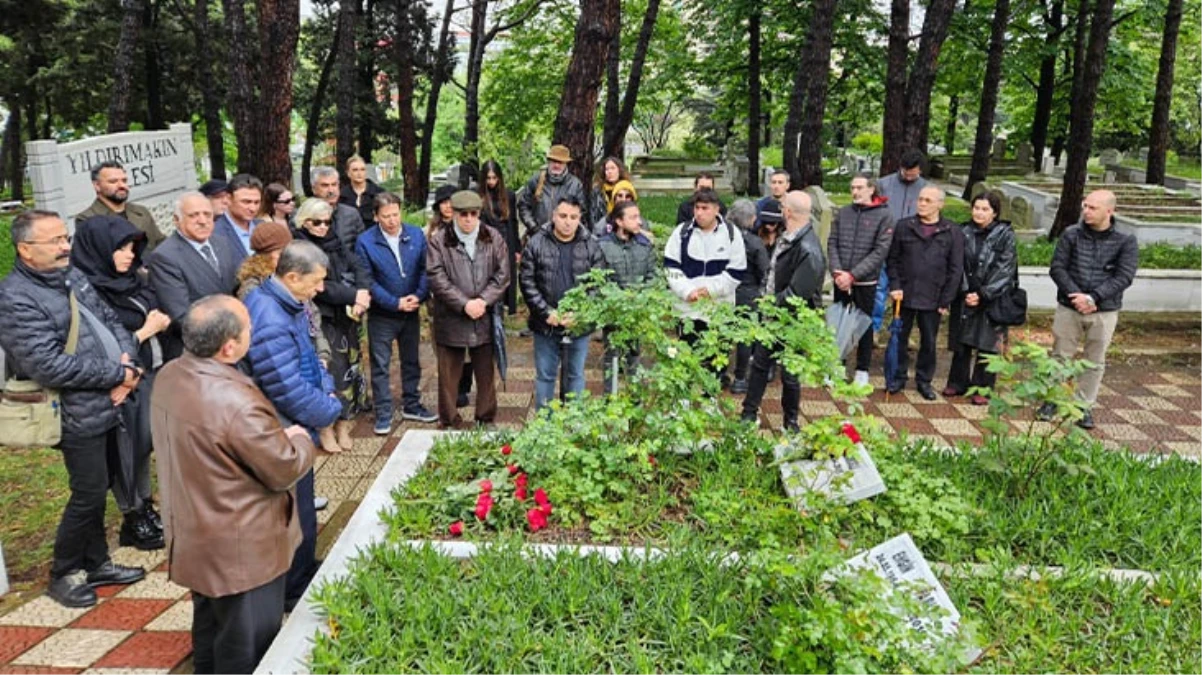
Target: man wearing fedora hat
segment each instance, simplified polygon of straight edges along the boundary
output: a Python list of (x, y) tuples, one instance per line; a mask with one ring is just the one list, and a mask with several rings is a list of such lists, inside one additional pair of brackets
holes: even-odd
[(580, 180), (568, 171), (568, 166), (573, 159), (567, 146), (557, 144), (551, 146), (546, 157), (547, 165), (532, 176), (522, 191), (518, 201), (518, 215), (525, 227), (525, 234), (527, 238), (548, 223), (557, 204), (566, 198), (571, 198), (584, 205), (587, 199), (584, 187)]

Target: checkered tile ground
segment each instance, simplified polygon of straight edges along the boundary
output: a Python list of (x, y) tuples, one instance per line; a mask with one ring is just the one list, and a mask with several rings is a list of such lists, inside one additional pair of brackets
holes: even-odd
[[(0, 673), (46, 673), (191, 672), (191, 600), (188, 592), (168, 579), (164, 553), (118, 548), (112, 554), (117, 563), (143, 566), (150, 571), (146, 580), (132, 586), (101, 588), (99, 605), (89, 609), (67, 610), (43, 595), (18, 606), (0, 618)], [(1094, 436), (1113, 448), (1126, 446), (1137, 452), (1176, 453), (1195, 458), (1202, 457), (1202, 381), (1197, 368), (1160, 368), (1113, 365), (1108, 368), (1095, 414), (1097, 425)], [(329, 508), (319, 513), (319, 556), (330, 547), (406, 430), (431, 426), (400, 423), (389, 437), (373, 436), (370, 418), (357, 423), (355, 448), (337, 455), (322, 455), (316, 462), (316, 493), (330, 499)], [(944, 444), (981, 441), (983, 433), (980, 423), (987, 411), (962, 399), (925, 401), (912, 388), (887, 400), (882, 392), (874, 393), (865, 405), (866, 412), (880, 416), (893, 430)], [(530, 339), (511, 338), (509, 378), (500, 396), (497, 426), (518, 427), (531, 414), (534, 371)], [(841, 411), (823, 391), (803, 389), (801, 412), (804, 419)], [(422, 401), (432, 410), (436, 408), (436, 386), (433, 354), (423, 345)], [(777, 429), (781, 425), (780, 384), (771, 384), (763, 405), (762, 425)], [(599, 343), (592, 344), (587, 383), (594, 393), (600, 392)], [(1031, 423), (1029, 416), (1011, 421), (1017, 430)], [(473, 408), (461, 410), (465, 419), (472, 420)], [(941, 389), (945, 362), (935, 383)], [(879, 375), (872, 384), (882, 387)], [(400, 381), (394, 371), (394, 389)]]

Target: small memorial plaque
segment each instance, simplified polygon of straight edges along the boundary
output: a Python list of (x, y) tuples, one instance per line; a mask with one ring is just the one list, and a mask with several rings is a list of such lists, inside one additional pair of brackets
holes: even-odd
[(793, 449), (788, 445), (778, 445), (773, 452), (780, 463), (782, 478), (787, 492), (795, 501), (799, 508), (805, 508), (807, 494), (816, 492), (828, 498), (845, 503), (851, 503), (886, 492), (886, 487), (871, 457), (862, 443), (857, 443), (855, 453), (846, 457), (829, 460), (806, 460), (786, 461)]

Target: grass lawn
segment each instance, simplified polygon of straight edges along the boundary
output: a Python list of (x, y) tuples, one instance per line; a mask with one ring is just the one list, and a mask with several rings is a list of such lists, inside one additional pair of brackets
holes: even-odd
[(0, 215), (0, 278), (7, 275), (12, 268), (15, 258), (15, 250), (12, 244), (11, 237), (11, 224), (13, 217), (12, 215)]

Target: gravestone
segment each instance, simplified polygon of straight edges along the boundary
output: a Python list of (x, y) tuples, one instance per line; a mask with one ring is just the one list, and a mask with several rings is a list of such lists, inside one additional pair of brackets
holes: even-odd
[[(1033, 204), (1023, 196), (1016, 196), (1009, 201), (1009, 210), (1008, 217), (1012, 224), (1012, 227), (1016, 230), (1025, 230), (1034, 229), (1035, 225), (1035, 210)], [(1007, 200), (1003, 200), (1004, 205)]]
[(1006, 143), (1005, 139), (999, 139), (994, 140), (992, 147), (992, 159), (997, 160), (1003, 160), (1005, 157), (1006, 147)]
[(973, 200), (980, 194), (988, 192), (999, 192), (993, 185), (986, 181), (979, 181), (973, 185), (970, 195)]
[(738, 194), (747, 193), (749, 186), (749, 180), (748, 173), (750, 164), (749, 159), (746, 155), (741, 155), (731, 154), (727, 160), (725, 168), (725, 175), (729, 178), (731, 185), (733, 191)]
[(1024, 165), (1032, 165), (1033, 146), (1028, 142), (1018, 144), (1016, 158), (1017, 162)]
[(815, 184), (803, 190), (811, 197), (812, 207), (811, 215), (816, 227), (819, 238), (825, 251), (836, 208), (823, 189)]
[(775, 459), (780, 463), (781, 478), (786, 491), (800, 510), (808, 507), (806, 496), (812, 492), (841, 503), (848, 504), (875, 496), (886, 491), (886, 487), (870, 455), (862, 444), (858, 445), (853, 455), (829, 460), (807, 460), (785, 461), (793, 449), (787, 444), (780, 444), (774, 450)]
[(1107, 148), (1103, 150), (1099, 156), (1099, 161), (1103, 166), (1116, 165), (1121, 163), (1123, 156), (1121, 152), (1113, 148)]
[(174, 231), (172, 216), (175, 198), (182, 192), (198, 188), (194, 156), (191, 125), (179, 122), (165, 131), (126, 132), (90, 138), (63, 144), (50, 140), (31, 141), (25, 144), (36, 208), (58, 212), (74, 231), (73, 216), (91, 205), (95, 198), (90, 175), (92, 166), (108, 160), (119, 161), (124, 167), (129, 183), (130, 201), (148, 207), (162, 231), (168, 234)]
[(1148, 161), (1149, 149), (1147, 146), (1139, 148), (1138, 153), (1138, 159), (1141, 163), (1145, 163)]

